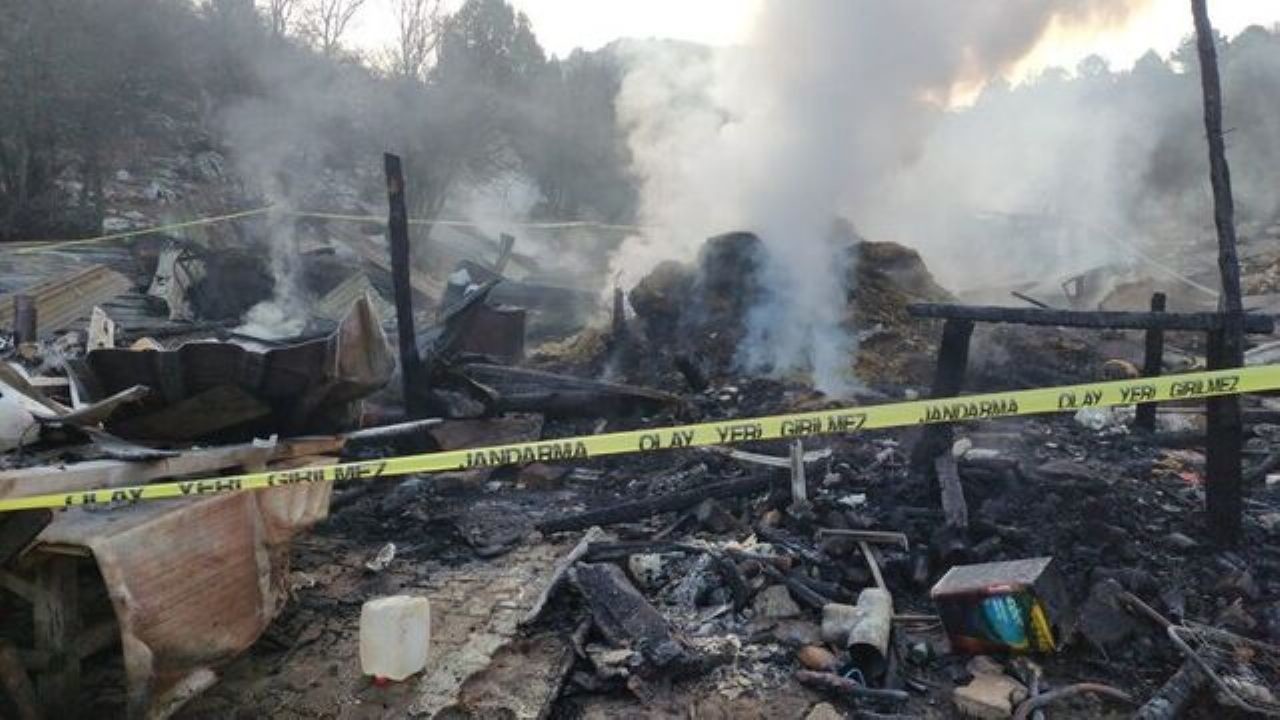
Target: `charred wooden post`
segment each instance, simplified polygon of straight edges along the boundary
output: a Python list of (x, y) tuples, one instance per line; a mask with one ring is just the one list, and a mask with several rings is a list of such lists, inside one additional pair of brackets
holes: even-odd
[[(1220, 332), (1211, 335), (1208, 362), (1209, 370), (1243, 367), (1243, 337), (1246, 322), (1242, 302), (1239, 265), (1237, 256), (1232, 189), (1223, 136), (1221, 91), (1213, 29), (1208, 16), (1205, 0), (1190, 0), (1196, 32), (1214, 208), (1214, 217), (1219, 246), (1218, 263), (1221, 277), (1223, 325)], [(1233, 395), (1209, 400), (1208, 413), (1209, 436), (1206, 451), (1206, 497), (1210, 533), (1218, 543), (1234, 546), (1240, 539), (1243, 505), (1241, 475), (1242, 430), (1239, 397)]]
[(26, 294), (14, 294), (13, 299), (14, 321), (14, 342), (18, 345), (37, 341), (38, 337), (37, 311), (34, 298)]
[[(1164, 330), (1156, 327), (1146, 330), (1143, 372), (1144, 377), (1156, 377), (1162, 373), (1163, 362)], [(1135, 427), (1148, 431), (1154, 431), (1156, 418), (1157, 403), (1144, 403), (1138, 405), (1136, 410)], [(1165, 312), (1167, 300), (1165, 293), (1154, 293), (1151, 299), (1151, 313), (1158, 313)]]
[(615, 340), (620, 339), (625, 334), (626, 326), (625, 295), (621, 287), (615, 286), (613, 295), (612, 316), (612, 335)]
[[(944, 324), (933, 384), (930, 397), (934, 399), (956, 396), (961, 390), (967, 366), (970, 341), (974, 327), (973, 319), (948, 319)], [(912, 466), (915, 471), (927, 475), (933, 471), (934, 459), (944, 452), (949, 452), (953, 441), (953, 428), (948, 424), (934, 424), (925, 426), (912, 454)]]
[(405, 202), (405, 187), (400, 156), (388, 153), (383, 156), (389, 203), (388, 232), (402, 384), (406, 412), (410, 418), (423, 418), (426, 414), (424, 403), (427, 388), (423, 384), (420, 359), (417, 347), (410, 275), (410, 255), (407, 212)]
[[(1217, 543), (1229, 546), (1235, 545), (1239, 540), (1242, 522), (1243, 504), (1242, 454), (1243, 444), (1243, 425), (1238, 395), (1210, 397), (1206, 402), (1206, 509), (1210, 534)], [(1209, 333), (1207, 353), (1207, 366), (1210, 371), (1238, 367), (1239, 363), (1233, 361), (1227, 337), (1228, 330)]]

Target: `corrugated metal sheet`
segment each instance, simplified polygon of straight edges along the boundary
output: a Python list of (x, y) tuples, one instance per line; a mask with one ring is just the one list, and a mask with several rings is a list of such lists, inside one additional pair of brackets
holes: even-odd
[(276, 488), (260, 493), (239, 493), (190, 501), (155, 502), (99, 514), (77, 509), (62, 513), (37, 538), (37, 550), (56, 551), (61, 548), (90, 550), (108, 590), (121, 634), (130, 705), (137, 709), (154, 708), (166, 691), (194, 674), (226, 662), (252, 645), (284, 605), (287, 596), (288, 542), (297, 532), (326, 517), (332, 486), (327, 482)]
[(313, 306), (312, 312), (314, 316), (337, 322), (343, 319), (357, 301), (367, 296), (372, 300), (377, 316), (385, 321), (395, 318), (395, 308), (374, 287), (366, 274), (357, 272), (336, 286)]
[[(65, 328), (80, 319), (87, 318), (95, 305), (100, 305), (131, 290), (134, 285), (133, 281), (120, 273), (103, 265), (92, 265), (25, 288), (19, 292), (35, 297), (39, 331), (42, 336)], [(13, 330), (13, 294), (0, 295), (0, 329)]]

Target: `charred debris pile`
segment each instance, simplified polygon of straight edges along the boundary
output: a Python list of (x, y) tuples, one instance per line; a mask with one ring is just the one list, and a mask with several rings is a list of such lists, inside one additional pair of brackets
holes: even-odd
[[(311, 484), (158, 503), (5, 514), (0, 520), (6, 623), (0, 654), (7, 707), (55, 714), (75, 702), (107, 713), (216, 715), (293, 706), (301, 717), (329, 717), (335, 704), (400, 715), (543, 718), (694, 714), (699, 717), (1001, 717), (1122, 715), (1210, 717), (1225, 708), (1276, 714), (1280, 567), (1267, 548), (1280, 531), (1280, 498), (1273, 491), (1280, 404), (1250, 397), (1243, 411), (1248, 499), (1236, 548), (1221, 550), (1201, 526), (1207, 486), (1203, 402), (966, 422), (936, 427), (495, 467), (368, 483)], [(708, 239), (693, 264), (665, 263), (614, 296), (554, 277), (504, 237), (427, 271), (401, 265), (373, 235), (330, 233), (300, 260), (304, 321), (271, 338), (252, 308), (279, 296), (276, 280), (239, 267), (235, 252), (203, 253), (178, 245), (70, 252), (75, 269), (51, 262), (0, 302), (11, 332), (0, 371), (4, 498), (265, 470), (297, 470), (357, 458), (463, 448), (978, 391), (1136, 376), (1151, 359), (1151, 312), (1105, 315), (1097, 304), (1031, 308), (1015, 295), (1000, 307), (959, 305), (910, 248), (848, 236), (842, 253), (848, 293), (834, 299), (860, 346), (850, 366), (865, 383), (850, 399), (823, 396), (805, 378), (743, 371), (737, 355), (750, 306), (761, 296), (765, 245), (742, 231)], [(397, 593), (426, 595), (432, 602), (432, 648), (424, 671), (398, 684), (372, 683), (360, 673), (358, 623), (363, 601)], [(1202, 364), (1205, 329), (1178, 314), (1153, 372)], [(411, 319), (409, 383), (392, 341), (405, 308)], [(1273, 265), (1255, 256), (1245, 281), (1262, 288)], [(1245, 327), (1253, 336), (1270, 331), (1270, 316), (1258, 313)], [(1259, 341), (1248, 358), (1267, 363), (1275, 350)]]

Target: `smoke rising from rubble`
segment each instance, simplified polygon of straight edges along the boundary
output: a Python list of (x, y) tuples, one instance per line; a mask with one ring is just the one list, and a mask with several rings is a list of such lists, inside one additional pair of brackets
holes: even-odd
[[(750, 314), (748, 338), (739, 352), (746, 369), (810, 370), (819, 389), (837, 394), (848, 390), (855, 343), (843, 322), (848, 291), (841, 253), (829, 236), (833, 220), (844, 215), (862, 230), (872, 218), (876, 229), (894, 230), (894, 224), (875, 209), (900, 173), (920, 158), (931, 132), (959, 94), (1000, 75), (1028, 53), (1052, 21), (1070, 26), (1119, 22), (1140, 3), (1097, 0), (1030, 2), (924, 0), (888, 3), (863, 0), (765, 2), (745, 45), (711, 54), (674, 43), (624, 46), (631, 68), (618, 98), (619, 116), (627, 130), (635, 170), (642, 180), (641, 222), (659, 227), (654, 238), (632, 241), (614, 263), (631, 280), (664, 257), (690, 257), (705, 236), (733, 229), (749, 229), (761, 235), (769, 252), (767, 299)], [(927, 206), (933, 199), (922, 195), (915, 202)]]

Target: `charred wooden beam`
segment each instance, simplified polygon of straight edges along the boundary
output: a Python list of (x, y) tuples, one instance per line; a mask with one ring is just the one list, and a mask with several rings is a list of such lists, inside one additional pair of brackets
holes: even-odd
[[(1163, 363), (1164, 330), (1159, 328), (1151, 328), (1146, 331), (1143, 373), (1143, 377), (1157, 377), (1162, 373)], [(1155, 430), (1157, 403), (1142, 403), (1136, 407), (1135, 427), (1149, 431)], [(1166, 308), (1167, 299), (1165, 293), (1154, 293), (1151, 299), (1151, 313), (1163, 313)]]
[[(952, 304), (919, 303), (908, 305), (908, 312), (914, 317), (979, 322), (1104, 329), (1131, 329), (1138, 330), (1159, 329), (1173, 331), (1211, 331), (1223, 328), (1225, 321), (1223, 314), (1208, 312), (1181, 313), (1130, 311), (1086, 311), (994, 306), (975, 306)], [(1243, 320), (1244, 332), (1258, 334), (1272, 333), (1275, 325), (1273, 317), (1258, 315), (1244, 315)]]
[[(963, 319), (950, 319), (945, 322), (930, 397), (934, 399), (957, 396), (962, 389), (964, 377), (967, 366), (970, 341), (974, 327), (974, 321)], [(934, 459), (945, 452), (950, 452), (953, 439), (953, 431), (950, 424), (931, 424), (922, 429), (920, 438), (912, 452), (911, 465), (916, 474), (929, 475), (933, 470)]]
[(769, 477), (761, 475), (747, 478), (711, 483), (689, 490), (671, 493), (652, 498), (624, 503), (582, 513), (545, 520), (536, 526), (539, 531), (546, 533), (583, 529), (595, 525), (601, 526), (639, 520), (663, 513), (683, 510), (710, 498), (719, 499), (754, 494), (770, 488), (772, 482)]
[(675, 640), (665, 619), (636, 589), (618, 566), (606, 563), (579, 563), (572, 569), (570, 576), (575, 586), (586, 601), (596, 625), (602, 635), (615, 645), (634, 647), (649, 662), (660, 669), (686, 658), (685, 649)]
[(427, 414), (424, 399), (427, 395), (421, 365), (416, 342), (415, 322), (412, 304), (412, 293), (407, 211), (405, 203), (405, 185), (400, 156), (388, 153), (383, 156), (389, 204), (388, 233), (402, 385), (407, 414), (412, 419), (424, 418)]

